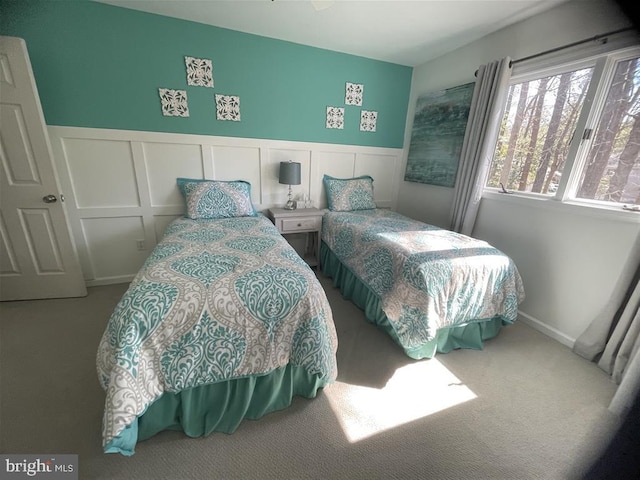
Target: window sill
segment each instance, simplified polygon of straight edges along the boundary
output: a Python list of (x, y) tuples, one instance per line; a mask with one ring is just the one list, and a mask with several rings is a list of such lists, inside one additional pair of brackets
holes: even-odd
[(556, 211), (560, 213), (584, 215), (601, 219), (616, 220), (620, 220), (631, 223), (640, 223), (640, 212), (624, 210), (620, 207), (605, 205), (595, 204), (573, 200), (563, 202), (551, 197), (547, 197), (539, 195), (520, 192), (512, 192), (507, 194), (494, 190), (484, 189), (482, 196), (483, 199), (493, 200), (533, 208), (539, 208)]

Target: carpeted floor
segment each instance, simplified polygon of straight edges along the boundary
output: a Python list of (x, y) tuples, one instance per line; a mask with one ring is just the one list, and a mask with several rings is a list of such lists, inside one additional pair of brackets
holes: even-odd
[(361, 311), (341, 298), (328, 279), (320, 277), (332, 305), (339, 341), (337, 382), (325, 388), (314, 400), (296, 399), (290, 408), (254, 421), (245, 421), (233, 435), (217, 434), (192, 440), (177, 432), (166, 432), (138, 444), (134, 457), (101, 454), (101, 420), (104, 395), (95, 376), (95, 354), (102, 331), (126, 284), (90, 288), (87, 298), (0, 303), (0, 453), (79, 454), (80, 478), (138, 479), (572, 479), (597, 456), (617, 425), (617, 419), (606, 410), (616, 387), (603, 372), (562, 345), (521, 323), (504, 328), (498, 337), (487, 342), (484, 351), (459, 350), (424, 361), (409, 360), (388, 336), (366, 322)]

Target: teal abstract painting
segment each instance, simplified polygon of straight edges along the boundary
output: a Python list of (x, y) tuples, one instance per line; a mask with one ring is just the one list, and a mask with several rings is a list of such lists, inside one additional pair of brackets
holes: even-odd
[(427, 94), (418, 98), (417, 102), (404, 180), (414, 182), (450, 187), (454, 186), (471, 103), (475, 83), (474, 82), (440, 91)]

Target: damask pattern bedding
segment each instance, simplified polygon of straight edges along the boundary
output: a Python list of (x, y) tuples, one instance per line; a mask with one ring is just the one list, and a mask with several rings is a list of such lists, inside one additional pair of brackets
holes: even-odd
[(256, 216), (209, 220), (176, 219), (169, 226), (162, 240), (152, 252), (115, 309), (99, 345), (97, 360), (98, 377), (106, 393), (103, 427), (103, 445), (105, 452), (134, 453), (115, 446), (123, 434), (149, 406), (166, 392), (178, 392), (195, 387), (266, 374), (288, 365), (301, 367), (321, 380), (320, 387), (336, 379), (337, 339), (331, 311), (325, 294), (314, 273), (279, 233), (265, 216)]
[(409, 356), (422, 359), (421, 347), (434, 340), (441, 330), (499, 318), (504, 323), (513, 323), (517, 316), (518, 305), (524, 298), (524, 289), (518, 270), (510, 258), (486, 242), (416, 221), (387, 210), (372, 209), (346, 212), (327, 212), (323, 218), (322, 241), (343, 265), (378, 298), (390, 325), (391, 333)]

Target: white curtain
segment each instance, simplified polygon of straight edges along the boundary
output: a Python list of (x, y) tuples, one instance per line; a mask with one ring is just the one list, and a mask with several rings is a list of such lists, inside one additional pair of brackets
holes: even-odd
[(611, 375), (613, 382), (620, 384), (608, 409), (624, 417), (640, 390), (640, 262), (637, 254), (632, 256), (609, 303), (602, 312), (576, 341), (573, 348), (574, 352), (592, 361), (597, 360), (599, 367)]
[(500, 60), (479, 67), (475, 86), (457, 174), (451, 216), (451, 230), (471, 236), (477, 214), (483, 189), (490, 166), (499, 132), (511, 72), (510, 65), (511, 61), (508, 56)]

